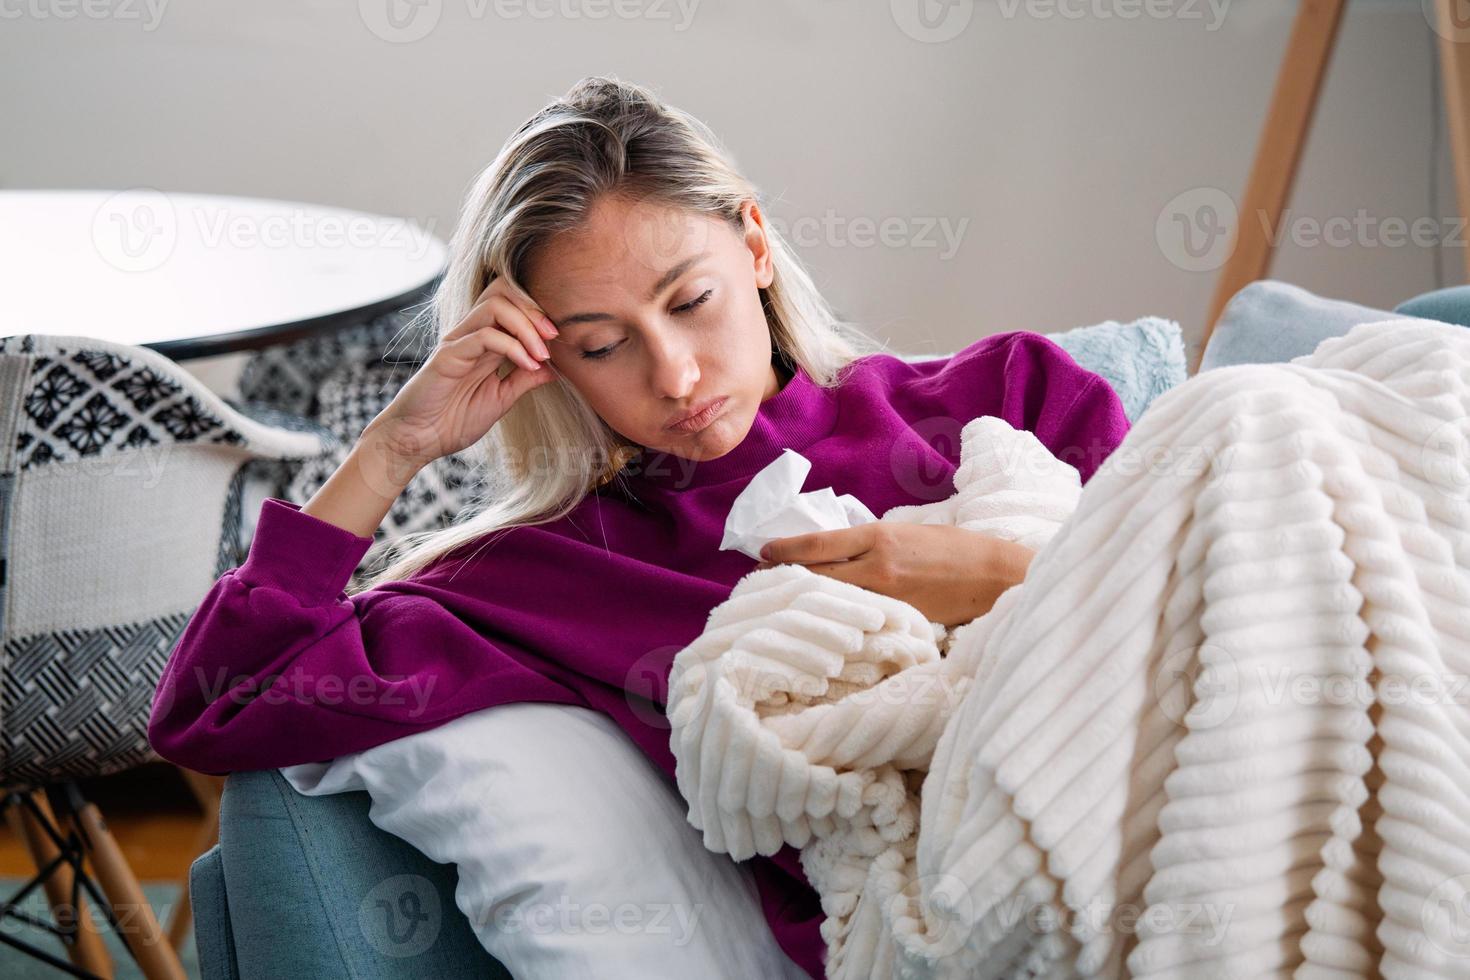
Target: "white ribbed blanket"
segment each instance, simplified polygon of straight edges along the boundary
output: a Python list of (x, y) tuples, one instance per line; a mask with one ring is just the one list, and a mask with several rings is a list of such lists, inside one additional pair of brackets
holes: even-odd
[(905, 603), (788, 565), (748, 574), (674, 663), (669, 706), (678, 785), (707, 847), (740, 860), (793, 844), (823, 902), (830, 978), (1041, 976), (1470, 976), (1470, 517), (1470, 331), (1423, 320), (1362, 324), (1290, 363), (1216, 368), (1161, 395), (1080, 494), (1032, 451), (1041, 444), (991, 418), (967, 424), (955, 498), (881, 519), (937, 519), (1041, 544), (1023, 583), (1003, 594), (990, 613), (949, 633)]

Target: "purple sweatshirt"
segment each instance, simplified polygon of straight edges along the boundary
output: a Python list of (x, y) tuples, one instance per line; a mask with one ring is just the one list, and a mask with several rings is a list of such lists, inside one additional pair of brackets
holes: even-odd
[[(344, 586), (373, 542), (273, 498), (264, 501), (247, 559), (218, 578), (188, 623), (159, 682), (147, 733), (154, 748), (166, 760), (206, 773), (281, 767), (361, 751), (499, 703), (534, 701), (579, 705), (609, 714), (675, 785), (664, 704), (673, 656), (702, 633), (708, 614), (757, 563), (741, 552), (719, 550), (728, 509), (752, 476), (790, 447), (813, 463), (803, 488), (854, 494), (878, 516), (894, 506), (930, 502), (953, 494), (962, 425), (978, 416), (996, 416), (1032, 433), (1086, 482), (1129, 430), (1117, 393), (1043, 334), (1016, 331), (983, 337), (950, 357), (915, 364), (881, 352), (860, 358), (845, 368), (839, 388), (823, 390), (801, 368), (760, 408), (744, 441), (724, 456), (703, 463), (650, 452), (556, 522), (502, 531), (456, 550), (415, 575), (348, 597)], [(776, 856), (751, 858), (766, 918), (783, 950), (815, 978), (825, 975), (820, 905), (800, 866), (798, 850), (787, 844)]]

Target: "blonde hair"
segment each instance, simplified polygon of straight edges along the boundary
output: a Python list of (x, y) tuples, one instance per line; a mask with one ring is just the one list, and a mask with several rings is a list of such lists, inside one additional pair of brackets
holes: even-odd
[[(608, 76), (589, 76), (535, 114), (515, 132), (473, 183), (451, 240), (448, 265), (426, 313), (440, 337), (463, 319), (476, 299), (498, 274), (523, 292), (529, 259), (549, 238), (582, 225), (598, 198), (616, 194), (721, 217), (743, 235), (742, 202), (759, 198), (711, 130), (695, 117), (663, 103), (649, 89)], [(498, 476), (500, 487), (487, 490), (449, 526), (405, 535), (393, 543), (396, 554), (354, 591), (409, 577), (454, 550), (500, 530), (558, 520), (625, 465), (631, 447), (606, 425), (569, 383), (558, 379), (523, 394), (482, 440), (463, 453)], [(819, 387), (839, 385), (841, 368), (858, 357), (885, 347), (834, 314), (788, 244), (768, 223), (765, 229), (775, 272), (770, 285), (759, 290), (775, 353), (791, 365), (800, 365)], [(558, 464), (543, 469), (532, 464), (552, 452)]]

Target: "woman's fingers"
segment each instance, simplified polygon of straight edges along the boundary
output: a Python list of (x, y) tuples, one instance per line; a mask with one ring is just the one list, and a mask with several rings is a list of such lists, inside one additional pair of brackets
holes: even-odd
[(538, 332), (546, 336), (555, 336), (557, 330), (535, 300), (522, 290), (512, 287), (504, 277), (497, 277), (477, 299), (477, 303), (493, 295), (500, 295), (506, 297), (517, 307), (522, 310), (535, 325)]
[(531, 373), (540, 374), (547, 370), (533, 353), (527, 350), (523, 342), (497, 325), (477, 332), (476, 336), (482, 338), (486, 350), (496, 352), (510, 358), (517, 364)]
[(512, 403), (526, 392), (555, 379), (555, 372), (544, 368), (536, 371), (530, 371), (520, 370), (511, 372), (507, 377), (499, 382), (504, 388), (504, 399), (507, 404)]
[(537, 329), (530, 316), (507, 298), (500, 296), (492, 299), (496, 324), (519, 338), (524, 348), (538, 361), (550, 359), (550, 351)]
[[(533, 307), (528, 312), (498, 291), (481, 300), (454, 328), (444, 335), (440, 342), (441, 346), (460, 341), (486, 328), (496, 328), (515, 338), (533, 361), (550, 360), (550, 351), (541, 335), (542, 331), (537, 321), (545, 315)], [(493, 283), (487, 293), (495, 287)]]
[(528, 353), (520, 341), (497, 327), (483, 327), (440, 346), (448, 356), (460, 358), (471, 364), (479, 360), (483, 353), (492, 352), (508, 358), (529, 372), (538, 373), (547, 370)]
[(457, 340), (483, 327), (494, 323), (494, 314), (488, 302), (492, 297), (488, 287), (486, 292), (482, 293), (463, 318), (440, 338), (440, 343), (446, 343)]
[(771, 541), (761, 551), (763, 560), (772, 564), (832, 562), (852, 558), (871, 550), (877, 531), (873, 522), (848, 528), (805, 533)]
[(514, 307), (525, 315), (540, 338), (549, 339), (556, 336), (559, 332), (548, 316), (531, 297), (522, 291), (511, 287), (504, 278), (498, 278), (481, 294), (480, 301), (496, 295), (509, 301)]

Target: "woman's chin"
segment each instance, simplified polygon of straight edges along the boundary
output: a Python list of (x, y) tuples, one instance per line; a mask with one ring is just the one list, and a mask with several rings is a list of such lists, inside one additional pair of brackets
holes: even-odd
[(744, 431), (736, 431), (736, 427), (728, 417), (722, 414), (702, 430), (682, 436), (671, 432), (664, 435), (673, 437), (661, 451), (681, 458), (699, 461), (708, 461), (727, 454), (739, 444), (744, 435)]

